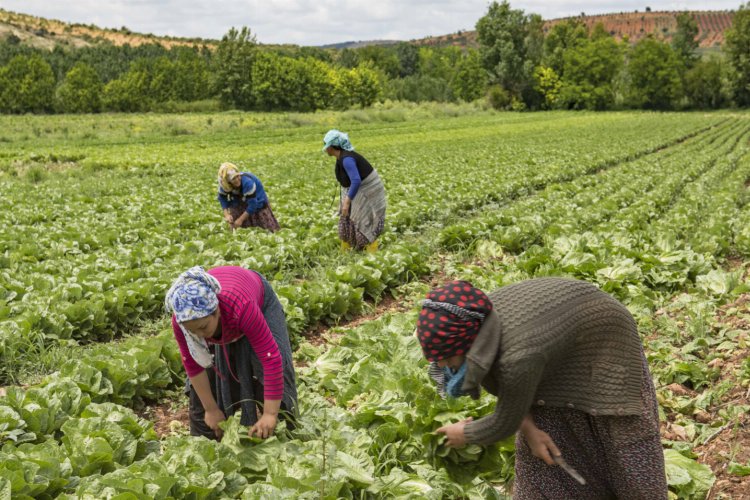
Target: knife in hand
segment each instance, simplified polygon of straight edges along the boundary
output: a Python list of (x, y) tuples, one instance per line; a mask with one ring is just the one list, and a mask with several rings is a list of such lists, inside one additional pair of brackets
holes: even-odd
[(560, 466), (563, 470), (579, 483), (582, 485), (586, 485), (586, 480), (572, 467), (560, 456), (554, 456), (553, 459), (556, 465)]

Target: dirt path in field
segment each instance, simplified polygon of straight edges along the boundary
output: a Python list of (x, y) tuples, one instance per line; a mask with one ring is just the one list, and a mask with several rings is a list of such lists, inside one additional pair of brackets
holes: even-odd
[[(302, 337), (312, 345), (319, 346), (328, 343), (342, 335), (335, 330), (342, 327), (349, 328), (355, 328), (360, 325), (378, 318), (383, 315), (409, 311), (414, 305), (413, 300), (401, 297), (395, 298), (387, 291), (371, 312), (341, 322), (334, 326), (329, 326), (321, 323), (302, 333)], [(443, 270), (446, 259), (442, 254), (437, 257), (440, 271), (421, 278), (417, 281), (425, 284), (431, 288), (441, 285), (450, 279)]]
[[(694, 451), (700, 455), (699, 461), (711, 467), (717, 479), (708, 496), (708, 500), (715, 500), (727, 498), (736, 499), (750, 499), (750, 476), (741, 477), (727, 471), (731, 461), (741, 465), (750, 465), (750, 415), (743, 411), (736, 419), (721, 427), (700, 446), (696, 447)], [(722, 372), (716, 385), (729, 380), (733, 383), (732, 389), (722, 397), (719, 403), (710, 408), (709, 415), (704, 416), (712, 421), (718, 420), (718, 413), (724, 408), (741, 405), (750, 405), (750, 387), (742, 387), (740, 383), (740, 374), (750, 358), (750, 346), (734, 351), (727, 360), (716, 359), (712, 362), (715, 368), (719, 368)], [(735, 301), (722, 307), (717, 316), (719, 323), (731, 329), (743, 332), (745, 346), (750, 342), (750, 294), (744, 294)]]
[[(736, 300), (721, 307), (713, 320), (713, 328), (732, 330), (740, 332), (737, 342), (741, 347), (725, 358), (716, 358), (708, 363), (708, 367), (719, 370), (719, 377), (711, 384), (715, 387), (729, 381), (732, 388), (717, 401), (710, 405), (706, 411), (698, 410), (692, 414), (692, 419), (699, 423), (724, 422), (724, 417), (720, 414), (729, 408), (744, 405), (750, 406), (750, 387), (741, 386), (742, 371), (750, 356), (750, 294), (743, 294)], [(746, 412), (742, 412), (707, 436), (701, 444), (692, 449), (698, 456), (698, 461), (710, 467), (716, 476), (716, 480), (706, 500), (734, 499), (750, 499), (750, 476), (743, 477), (729, 472), (729, 465), (733, 462), (740, 465), (750, 465), (750, 415)], [(663, 438), (674, 441), (689, 441), (684, 427), (675, 423), (676, 414), (667, 411), (667, 421), (663, 422), (661, 433)], [(667, 386), (675, 395), (696, 398), (700, 393), (677, 383)]]
[(387, 313), (403, 312), (409, 309), (410, 306), (403, 301), (393, 297), (386, 293), (371, 312), (363, 315), (339, 322), (336, 326), (331, 326), (321, 323), (313, 327), (309, 330), (302, 332), (301, 337), (307, 342), (317, 347), (328, 343), (332, 340), (341, 336), (337, 329), (344, 328), (354, 328), (364, 323), (375, 319)]

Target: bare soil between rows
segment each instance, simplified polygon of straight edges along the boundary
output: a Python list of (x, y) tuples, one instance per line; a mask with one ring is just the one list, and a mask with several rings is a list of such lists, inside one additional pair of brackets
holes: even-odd
[[(750, 476), (742, 477), (729, 472), (728, 468), (731, 461), (745, 466), (750, 464), (750, 415), (743, 413), (737, 419), (717, 428), (714, 434), (709, 435), (704, 442), (692, 449), (698, 456), (698, 462), (709, 466), (715, 475), (716, 480), (708, 495), (706, 500), (750, 500)], [(709, 366), (720, 370), (719, 378), (713, 384), (717, 386), (726, 381), (732, 382), (732, 388), (717, 402), (712, 405), (705, 411), (698, 411), (692, 416), (697, 422), (706, 424), (722, 420), (718, 413), (724, 408), (741, 405), (750, 405), (750, 388), (741, 386), (739, 378), (743, 363), (750, 357), (750, 348), (742, 348), (731, 353), (726, 359), (718, 358), (709, 362)], [(750, 313), (750, 294), (744, 294), (734, 301), (721, 307), (714, 319), (716, 325), (741, 332), (746, 346), (750, 341), (750, 315), (736, 312)], [(662, 438), (674, 441), (688, 441), (682, 427), (673, 425), (674, 415), (667, 415), (667, 421), (662, 423)], [(679, 384), (672, 384), (667, 388), (677, 395), (696, 397), (698, 393), (689, 388)]]

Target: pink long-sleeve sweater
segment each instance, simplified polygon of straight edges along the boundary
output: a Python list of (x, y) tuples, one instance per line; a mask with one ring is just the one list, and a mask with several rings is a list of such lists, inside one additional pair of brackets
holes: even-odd
[[(264, 300), (264, 286), (259, 276), (255, 272), (239, 267), (224, 266), (212, 269), (207, 272), (217, 279), (221, 286), (221, 291), (218, 295), (222, 335), (217, 339), (205, 339), (210, 344), (229, 344), (244, 335), (259, 358), (264, 370), (264, 400), (281, 400), (284, 388), (282, 361), (278, 346), (266, 322), (261, 310)], [(181, 330), (173, 314), (172, 321), (173, 330), (180, 350), (184, 367), (190, 378), (205, 370), (192, 358)], [(216, 355), (222, 355), (218, 349)]]

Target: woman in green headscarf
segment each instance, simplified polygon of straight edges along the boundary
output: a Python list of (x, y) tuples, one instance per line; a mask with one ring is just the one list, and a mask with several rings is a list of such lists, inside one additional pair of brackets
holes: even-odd
[(355, 152), (347, 134), (334, 129), (325, 133), (323, 151), (336, 158), (335, 175), (342, 189), (340, 206), (339, 233), (343, 249), (353, 248), (357, 250), (365, 249), (369, 252), (374, 252), (377, 248), (377, 238), (382, 232), (385, 220), (386, 202), (384, 186), (377, 172), (363, 156)]

